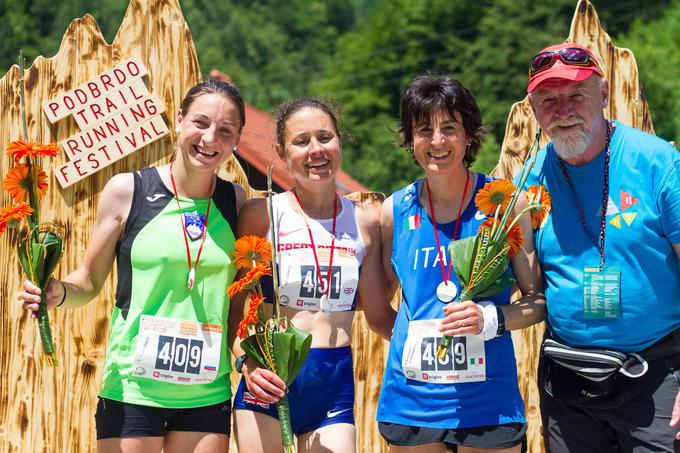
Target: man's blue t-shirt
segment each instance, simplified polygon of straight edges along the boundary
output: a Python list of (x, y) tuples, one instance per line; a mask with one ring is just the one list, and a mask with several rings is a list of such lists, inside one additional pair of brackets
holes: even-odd
[[(618, 122), (613, 122), (614, 127), (610, 148), (609, 194), (607, 207), (604, 252), (607, 266), (618, 266), (621, 271), (621, 316), (617, 319), (584, 319), (583, 286), (584, 267), (598, 267), (601, 258), (592, 238), (599, 238), (604, 181), (605, 152), (601, 152), (593, 161), (580, 166), (564, 165), (574, 192), (569, 187), (562, 174), (552, 143), (540, 150), (525, 187), (540, 183), (546, 187), (552, 199), (552, 210), (544, 227), (535, 231), (535, 244), (545, 280), (549, 328), (551, 333), (573, 346), (591, 346), (611, 348), (626, 352), (639, 351), (651, 345), (680, 326), (680, 266), (672, 244), (680, 244), (680, 154), (666, 141)], [(574, 197), (580, 202), (585, 216), (587, 233), (581, 222)]]

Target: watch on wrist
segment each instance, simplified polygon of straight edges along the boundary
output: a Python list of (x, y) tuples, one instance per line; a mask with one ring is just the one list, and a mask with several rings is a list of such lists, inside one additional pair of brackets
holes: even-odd
[(248, 357), (245, 353), (235, 359), (234, 365), (234, 369), (239, 373), (242, 373), (242, 369), (244, 364)]
[(498, 325), (496, 336), (500, 336), (504, 334), (506, 330), (504, 313), (500, 307), (501, 306), (496, 306)]

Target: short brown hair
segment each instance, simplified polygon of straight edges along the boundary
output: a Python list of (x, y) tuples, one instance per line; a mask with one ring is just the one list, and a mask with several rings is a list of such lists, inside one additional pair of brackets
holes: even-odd
[(459, 113), (462, 119), (462, 124), (469, 141), (469, 145), (466, 150), (463, 162), (466, 167), (471, 167), (475, 160), (487, 133), (487, 128), (483, 125), (480, 110), (474, 97), (468, 89), (460, 82), (446, 75), (423, 74), (417, 77), (407, 85), (403, 93), (400, 106), (400, 119), (398, 129), (400, 136), (399, 146), (403, 147), (413, 155), (413, 130), (415, 125), (428, 122), (436, 112), (442, 110), (448, 113), (452, 119), (455, 119), (455, 111)]

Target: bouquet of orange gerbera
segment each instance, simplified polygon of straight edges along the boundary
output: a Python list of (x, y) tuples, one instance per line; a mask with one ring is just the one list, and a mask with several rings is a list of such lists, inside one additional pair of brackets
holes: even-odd
[[(53, 224), (40, 222), (40, 198), (45, 194), (47, 187), (47, 176), (41, 168), (41, 158), (46, 157), (55, 157), (58, 149), (54, 144), (42, 145), (19, 139), (11, 142), (6, 151), (8, 156), (14, 160), (15, 164), (7, 173), (3, 181), (3, 187), (13, 201), (0, 209), (0, 235), (9, 227), (19, 230), (18, 252), (20, 264), (30, 280), (42, 289), (41, 300), (37, 314), (40, 336), (46, 364), (52, 366), (57, 364), (46, 305), (46, 288), (50, 278), (60, 259), (63, 251), (63, 235), (60, 228)], [(20, 97), (23, 134), (26, 139), (27, 135), (24, 89), (24, 60), (20, 52)], [(20, 230), (25, 221), (28, 227)]]
[[(263, 238), (254, 236), (243, 236), (236, 241), (233, 261), (237, 268), (247, 270), (247, 274), (228, 288), (230, 298), (242, 291), (250, 292), (249, 308), (239, 326), (237, 334), (241, 339), (241, 346), (248, 356), (258, 362), (261, 366), (275, 372), (289, 386), (301, 369), (311, 345), (312, 335), (294, 327), (287, 318), (281, 316), (278, 294), (276, 247), (276, 239), (271, 200), (272, 194), (272, 166), (268, 171), (268, 207), (270, 219), (270, 228), (273, 245)], [(286, 452), (294, 452), (294, 441), (290, 417), (289, 403), (285, 395), (276, 405), (281, 429), (282, 443)], [(274, 312), (270, 320), (265, 317), (263, 303), (265, 299), (259, 279), (266, 275), (272, 275), (274, 290)], [(273, 272), (269, 265), (271, 261)]]
[[(513, 285), (515, 280), (508, 268), (511, 257), (521, 249), (523, 240), (521, 226), (516, 222), (525, 212), (530, 211), (534, 230), (543, 225), (551, 208), (551, 200), (545, 188), (541, 185), (529, 187), (525, 193), (517, 189), (510, 180), (503, 179), (488, 182), (478, 193), (475, 198), (476, 207), (488, 216), (480, 226), (476, 235), (452, 242), (448, 248), (453, 267), (461, 287), (459, 300), (464, 301), (493, 295)], [(529, 152), (529, 157), (520, 174), (519, 187), (523, 187), (534, 164), (536, 156), (535, 149), (538, 145), (539, 131)], [(516, 217), (511, 216), (518, 198), (522, 193), (526, 196), (529, 203)], [(438, 358), (444, 358), (450, 345), (451, 336), (443, 336), (437, 351)]]

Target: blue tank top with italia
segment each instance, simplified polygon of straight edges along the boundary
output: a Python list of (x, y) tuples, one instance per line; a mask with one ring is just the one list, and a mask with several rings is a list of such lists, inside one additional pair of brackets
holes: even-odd
[[(517, 385), (517, 372), (512, 341), (509, 332), (485, 342), (469, 336), (454, 339), (450, 355), (444, 360), (437, 359), (435, 355), (439, 334), (436, 327), (443, 316), (443, 304), (436, 296), (436, 288), (442, 281), (442, 273), (432, 223), (419, 198), (420, 189), (425, 180), (419, 180), (392, 194), (394, 215), (392, 266), (402, 288), (402, 300), (395, 324), (379, 401), (377, 415), (377, 421), (430, 428), (451, 429), (525, 422), (523, 402)], [(471, 201), (461, 214), (457, 238), (474, 236), (485, 217)], [(437, 223), (443, 262), (448, 269), (449, 258), (445, 250), (453, 238), (456, 219), (447, 223)], [(473, 185), (473, 197), (492, 177), (476, 173)], [(489, 298), (497, 305), (509, 304), (509, 290)], [(427, 325), (427, 334), (420, 331), (417, 344), (413, 347), (414, 326)], [(473, 342), (477, 342), (477, 350), (472, 354), (470, 347)], [(461, 291), (457, 280), (452, 270), (451, 279)], [(471, 373), (472, 369), (484, 371)]]

